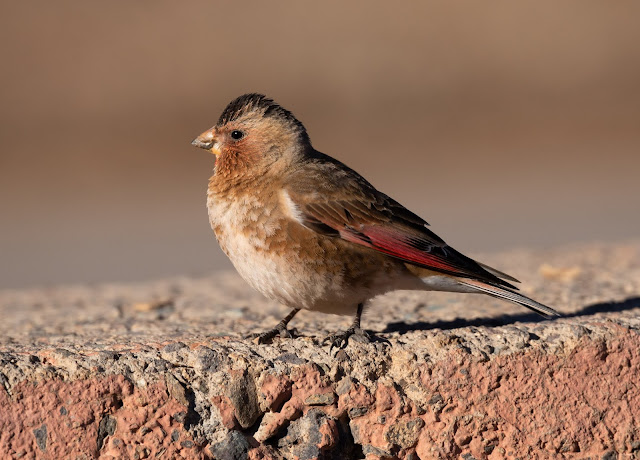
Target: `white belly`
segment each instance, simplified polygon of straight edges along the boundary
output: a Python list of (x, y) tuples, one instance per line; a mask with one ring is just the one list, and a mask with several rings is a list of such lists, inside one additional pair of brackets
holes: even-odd
[[(347, 268), (345, 264), (353, 257), (307, 257), (298, 250), (301, 244), (313, 244), (314, 238), (301, 242), (290, 239), (277, 220), (284, 218), (278, 212), (277, 205), (271, 207), (245, 201), (240, 202), (218, 201), (210, 195), (208, 203), (210, 221), (222, 249), (227, 255), (240, 275), (254, 288), (269, 298), (292, 308), (301, 308), (335, 314), (350, 315), (355, 313), (357, 305), (377, 295), (394, 289), (395, 282), (381, 266), (362, 267), (367, 279), (366, 284), (353, 283), (353, 267)], [(345, 275), (350, 270), (351, 275), (348, 282)]]
[[(294, 251), (283, 251), (281, 246), (275, 251), (269, 241), (282, 240), (283, 236), (277, 233), (282, 230), (277, 226), (275, 206), (270, 207), (247, 201), (237, 202), (219, 201), (210, 196), (208, 202), (210, 222), (222, 249), (229, 258), (240, 275), (255, 289), (267, 297), (292, 308), (301, 308), (339, 314), (353, 314), (358, 302), (344, 294), (342, 275), (332, 276), (324, 273), (307, 260), (301, 260)], [(292, 241), (291, 246), (297, 244)]]

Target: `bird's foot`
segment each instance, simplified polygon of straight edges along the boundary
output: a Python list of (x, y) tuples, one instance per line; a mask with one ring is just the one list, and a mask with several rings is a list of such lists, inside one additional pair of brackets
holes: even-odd
[(294, 332), (287, 329), (286, 326), (279, 325), (274, 328), (268, 331), (261, 333), (254, 333), (249, 335), (248, 338), (252, 339), (256, 344), (266, 344), (271, 343), (273, 339), (277, 336), (284, 338), (294, 338)]
[(330, 349), (331, 351), (334, 347), (336, 348), (343, 349), (347, 346), (350, 339), (360, 343), (370, 343), (372, 339), (371, 335), (363, 329), (351, 327), (345, 331), (340, 333), (333, 334), (327, 337), (324, 342), (328, 342), (331, 344)]

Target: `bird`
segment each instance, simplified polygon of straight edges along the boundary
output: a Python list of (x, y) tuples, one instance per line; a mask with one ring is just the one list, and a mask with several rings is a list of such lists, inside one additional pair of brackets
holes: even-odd
[(354, 317), (348, 330), (328, 336), (332, 346), (345, 347), (350, 339), (368, 343), (372, 336), (361, 327), (361, 317), (366, 304), (375, 297), (396, 290), (442, 291), (465, 293), (481, 293), (521, 305), (547, 318), (560, 316), (555, 310), (519, 293), (513, 277), (464, 255), (450, 246), (432, 231), (426, 221), (387, 195), (379, 191), (358, 173), (333, 157), (315, 150), (305, 127), (292, 113), (264, 94), (250, 93), (239, 96), (226, 106), (215, 125), (195, 138), (191, 144), (215, 154), (215, 167), (208, 183), (207, 202), (209, 221), (221, 248), (244, 280), (263, 295), (290, 308), (290, 312), (275, 328), (253, 335), (257, 343), (270, 343), (276, 336), (291, 337), (287, 325), (301, 309)]

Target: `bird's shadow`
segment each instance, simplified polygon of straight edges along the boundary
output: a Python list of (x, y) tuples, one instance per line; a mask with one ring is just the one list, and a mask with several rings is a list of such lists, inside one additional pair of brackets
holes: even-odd
[[(492, 327), (508, 325), (518, 322), (534, 323), (546, 321), (546, 319), (534, 313), (521, 313), (523, 314), (506, 315), (499, 317), (486, 317), (471, 319), (458, 318), (448, 321), (441, 321), (431, 322), (421, 321), (413, 323), (399, 322), (389, 323), (384, 330), (379, 332), (386, 333), (396, 332), (405, 333), (412, 331), (421, 331), (434, 329), (449, 330), (466, 327), (477, 326), (485, 326)], [(640, 308), (640, 297), (630, 297), (625, 300), (616, 302), (604, 302), (588, 305), (577, 311), (567, 314), (563, 314), (560, 318), (566, 318), (586, 316), (598, 313), (619, 312), (636, 308)]]

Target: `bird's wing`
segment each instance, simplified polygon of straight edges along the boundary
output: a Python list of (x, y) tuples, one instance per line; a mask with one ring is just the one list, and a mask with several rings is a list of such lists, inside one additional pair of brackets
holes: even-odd
[(294, 208), (292, 213), (302, 225), (318, 233), (339, 238), (355, 244), (370, 248), (413, 265), (448, 274), (488, 282), (494, 285), (518, 289), (500, 278), (516, 280), (496, 270), (489, 271), (475, 261), (452, 248), (428, 228), (427, 222), (375, 188), (353, 170), (328, 157), (332, 162), (321, 168), (311, 168), (305, 172), (304, 179), (296, 181), (286, 189), (288, 199)]

